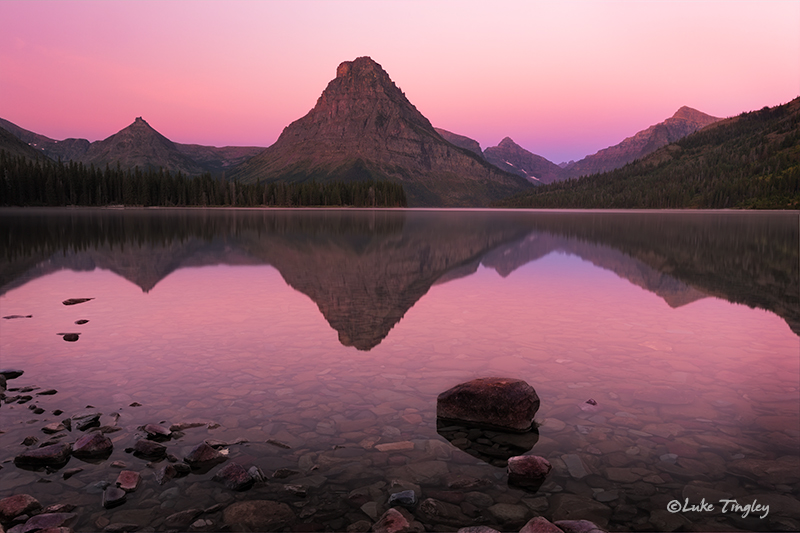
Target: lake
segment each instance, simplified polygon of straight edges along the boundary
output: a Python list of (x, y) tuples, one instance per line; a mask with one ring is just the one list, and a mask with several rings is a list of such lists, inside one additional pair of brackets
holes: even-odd
[[(277, 210), (21, 209), (0, 211), (0, 315), (0, 367), (25, 371), (9, 381), (0, 412), (0, 498), (25, 493), (43, 505), (73, 505), (75, 531), (213, 531), (249, 528), (302, 531), (367, 531), (389, 508), (390, 497), (416, 530), (453, 531), (482, 524), (503, 531), (518, 531), (531, 517), (590, 520), (610, 531), (787, 531), (800, 529), (800, 237), (798, 213), (726, 212), (601, 212), (381, 210)], [(533, 386), (541, 401), (532, 432), (514, 433), (437, 421), (437, 395), (460, 383), (484, 377), (518, 378)], [(73, 442), (92, 431), (110, 438), (114, 450), (100, 457), (47, 466), (16, 465), (15, 458), (46, 443)], [(539, 487), (509, 483), (505, 462), (516, 454), (546, 457), (553, 469)], [(173, 429), (163, 458), (131, 453), (149, 423)], [(141, 481), (122, 504), (104, 509), (103, 492), (125, 470), (139, 473)], [(212, 478), (232, 462), (264, 475), (245, 490), (234, 490)], [(205, 440), (217, 450), (218, 461), (170, 470)], [(69, 306), (62, 301), (91, 298)]]

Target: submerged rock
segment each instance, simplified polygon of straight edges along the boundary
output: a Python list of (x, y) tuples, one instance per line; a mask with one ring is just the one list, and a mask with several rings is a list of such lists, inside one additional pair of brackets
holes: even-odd
[(230, 530), (235, 531), (280, 531), (295, 521), (295, 514), (287, 504), (269, 500), (254, 500), (234, 503), (223, 510), (223, 520)]
[(220, 462), (225, 460), (225, 456), (206, 443), (203, 442), (193, 448), (190, 452), (184, 459), (185, 462), (191, 465), (206, 463)]
[(255, 481), (248, 471), (238, 463), (232, 462), (222, 468), (213, 476), (212, 480), (219, 482), (231, 490), (242, 491), (251, 488)]
[(534, 389), (523, 380), (507, 378), (482, 378), (460, 384), (440, 394), (437, 399), (437, 415), (440, 419), (464, 422), (522, 432), (530, 430), (532, 426), (532, 420), (540, 405), (540, 400)]
[(21, 530), (24, 533), (33, 532), (41, 530), (46, 530), (65, 527), (69, 527), (77, 518), (77, 514), (73, 513), (44, 513), (32, 517), (26, 522)]
[(548, 460), (542, 457), (536, 456), (519, 456), (508, 459), (508, 466), (509, 484), (524, 486), (540, 487), (551, 470), (552, 466)]
[(127, 493), (123, 489), (113, 486), (109, 486), (103, 491), (102, 504), (104, 508), (108, 509), (122, 505), (126, 501)]

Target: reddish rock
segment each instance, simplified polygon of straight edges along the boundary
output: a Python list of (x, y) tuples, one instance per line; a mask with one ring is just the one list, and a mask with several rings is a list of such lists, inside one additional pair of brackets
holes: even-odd
[(384, 513), (376, 524), (372, 527), (372, 531), (376, 533), (399, 533), (407, 531), (410, 525), (404, 516), (396, 510), (391, 508)]
[(460, 384), (440, 394), (437, 399), (437, 416), (443, 419), (522, 432), (530, 430), (533, 418), (539, 407), (540, 401), (534, 389), (524, 381), (510, 378), (482, 378)]
[(140, 482), (141, 478), (140, 474), (138, 472), (129, 470), (124, 470), (119, 473), (116, 482), (117, 486), (126, 492), (132, 492), (136, 490)]
[(147, 438), (154, 440), (168, 440), (171, 436), (171, 432), (169, 428), (160, 425), (154, 424), (148, 424), (143, 427), (143, 430), (147, 433)]
[(6, 522), (10, 521), (17, 516), (25, 514), (30, 514), (31, 512), (41, 508), (41, 504), (33, 497), (27, 494), (18, 494), (0, 500), (0, 522)]
[(520, 530), (520, 533), (563, 533), (563, 531), (543, 517), (539, 516), (532, 519)]
[(239, 491), (243, 491), (251, 488), (254, 483), (254, 479), (244, 467), (237, 463), (231, 462), (222, 468), (213, 476), (212, 480), (222, 483), (229, 489)]
[(54, 465), (66, 463), (72, 451), (72, 445), (68, 443), (60, 443), (51, 445), (36, 449), (26, 451), (15, 457), (14, 463), (19, 466), (33, 466)]
[(68, 527), (77, 519), (77, 514), (73, 513), (44, 513), (32, 517), (25, 523), (21, 531), (24, 533), (32, 532), (44, 529), (53, 528)]
[(221, 461), (225, 459), (223, 455), (205, 442), (203, 442), (193, 448), (190, 452), (184, 459), (185, 463), (193, 464), (208, 463)]
[(518, 456), (512, 457), (508, 460), (508, 473), (526, 478), (540, 479), (546, 477), (553, 467), (548, 460), (539, 456)]
[(587, 520), (562, 520), (554, 523), (565, 533), (606, 533), (605, 531), (592, 522)]
[(73, 455), (79, 458), (95, 458), (110, 455), (113, 450), (113, 444), (111, 440), (101, 433), (97, 432), (80, 437), (73, 447)]

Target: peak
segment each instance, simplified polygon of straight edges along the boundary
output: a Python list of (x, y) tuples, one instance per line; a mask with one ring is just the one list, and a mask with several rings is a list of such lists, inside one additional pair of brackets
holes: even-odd
[(691, 120), (697, 120), (698, 118), (707, 117), (708, 115), (690, 107), (686, 106), (680, 107), (671, 118)]
[(147, 125), (147, 122), (141, 117), (136, 117), (134, 124), (143, 124)]
[(342, 62), (337, 68), (337, 78), (354, 77), (361, 77), (370, 74), (381, 73), (386, 74), (383, 68), (376, 62), (367, 56), (363, 56), (355, 59), (356, 60)]
[(514, 146), (514, 147), (518, 146), (511, 138), (507, 136), (507, 137), (503, 138), (499, 144), (498, 146)]

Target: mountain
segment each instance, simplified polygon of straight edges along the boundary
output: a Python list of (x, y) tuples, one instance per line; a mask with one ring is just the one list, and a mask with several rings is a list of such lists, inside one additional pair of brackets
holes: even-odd
[(96, 167), (103, 168), (107, 165), (114, 166), (119, 163), (122, 168), (131, 168), (138, 167), (144, 170), (162, 168), (174, 173), (181, 172), (188, 175), (197, 175), (202, 174), (204, 170), (199, 164), (180, 152), (174, 143), (159, 133), (139, 116), (132, 124), (106, 139), (92, 143), (80, 160), (87, 165), (92, 164)]
[(439, 128), (434, 128), (439, 135), (447, 141), (456, 146), (469, 150), (484, 159), (484, 155), (479, 143), (471, 138), (461, 135)]
[(174, 143), (159, 133), (140, 117), (129, 126), (104, 140), (91, 142), (85, 139), (70, 138), (60, 141), (26, 130), (4, 119), (0, 119), (0, 127), (11, 133), (24, 143), (53, 160), (72, 161), (80, 162), (86, 165), (93, 164), (97, 167), (105, 167), (106, 163), (113, 167), (119, 162), (124, 171), (138, 166), (142, 169), (154, 169), (163, 168), (172, 172), (179, 171), (188, 175), (197, 175), (208, 172), (217, 176), (263, 151), (264, 147), (219, 147)]
[(21, 140), (10, 132), (0, 126), (0, 150), (4, 151), (9, 155), (16, 157), (20, 156), (33, 160), (40, 159), (47, 156), (37, 150)]
[(668, 144), (676, 141), (721, 119), (706, 114), (683, 105), (672, 117), (639, 132), (616, 145), (601, 150), (596, 153), (565, 167), (563, 174), (565, 178), (577, 177), (609, 171), (618, 168), (643, 157)]
[(505, 137), (497, 146), (485, 148), (484, 156), (488, 161), (502, 169), (541, 183), (550, 183), (563, 178), (564, 171), (558, 166), (545, 158), (532, 153), (516, 144), (511, 138)]
[(85, 139), (76, 139), (72, 138), (59, 141), (54, 140), (50, 138), (24, 129), (4, 119), (0, 118), (0, 127), (6, 130), (14, 135), (23, 142), (49, 158), (56, 161), (60, 159), (64, 161), (72, 160), (79, 161), (88, 149), (91, 143)]
[(699, 208), (710, 209), (741, 208), (800, 209), (800, 97), (786, 104), (748, 113), (720, 121), (664, 147), (637, 161), (619, 169), (574, 180), (550, 184), (496, 203), (500, 207), (555, 208)]
[(501, 171), (474, 153), (447, 142), (409, 101), (379, 64), (367, 56), (339, 64), (335, 77), (328, 85), (311, 111), (285, 128), (276, 142), (259, 155), (242, 164), (230, 177), (244, 182), (303, 181), (340, 181), (385, 179), (403, 184), (410, 206), (483, 206), (494, 200), (531, 187), (523, 178)]
[(209, 172), (214, 175), (220, 175), (260, 153), (264, 150), (264, 147), (244, 146), (237, 146), (217, 147), (192, 144), (185, 144), (175, 143), (175, 146), (180, 153), (192, 160), (202, 167), (205, 172)]

